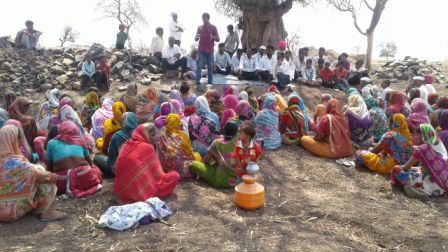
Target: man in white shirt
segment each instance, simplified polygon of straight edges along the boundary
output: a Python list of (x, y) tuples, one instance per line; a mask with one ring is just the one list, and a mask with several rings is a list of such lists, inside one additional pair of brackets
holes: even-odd
[(304, 56), (304, 60), (305, 62), (309, 59), (313, 60), (312, 59), (312, 58), (309, 54), (309, 48), (307, 47), (305, 47), (301, 50), (303, 50)]
[(256, 65), (255, 58), (252, 57), (252, 52), (250, 48), (246, 49), (246, 54), (241, 57), (239, 71), (239, 80), (258, 80), (258, 76), (256, 72)]
[[(187, 71), (184, 75), (185, 78), (188, 78), (194, 80), (196, 79), (197, 63), (198, 55), (198, 51), (195, 47), (191, 52), (190, 55), (187, 56)], [(207, 73), (205, 72), (208, 70), (203, 69), (202, 72), (201, 76), (206, 76)]]
[(316, 79), (316, 71), (313, 65), (312, 64), (312, 60), (311, 58), (307, 58), (305, 66), (302, 69), (302, 76), (299, 80), (300, 83), (303, 84), (313, 86), (318, 86), (319, 84), (318, 80), (317, 82)]
[(181, 38), (183, 31), (184, 33), (184, 28), (178, 21), (178, 14), (174, 12), (171, 14), (172, 19), (169, 25), (170, 35), (171, 36), (175, 38), (175, 44), (179, 46), (180, 48), (181, 42)]
[(290, 68), (289, 74), (291, 82), (292, 81), (293, 81), (295, 73), (295, 65), (292, 60), (292, 52), (288, 50), (287, 52), (286, 50), (285, 56), (285, 60), (289, 62), (288, 63)]
[(317, 68), (318, 64), (318, 60), (320, 59), (324, 59), (323, 60), (322, 62), (326, 62), (328, 59), (328, 57), (324, 55), (326, 51), (324, 47), (320, 47), (318, 51), (318, 56), (315, 57), (313, 61), (313, 65)]
[(303, 49), (299, 49), (298, 56), (293, 59), (293, 62), (295, 66), (295, 71), (294, 80), (297, 81), (298, 81), (299, 78), (302, 77), (301, 74), (301, 70), (305, 65), (304, 54)]
[(268, 82), (272, 81), (274, 79), (276, 64), (277, 66), (277, 60), (273, 55), (273, 50), (274, 50), (273, 46), (268, 46), (266, 50), (266, 55), (263, 56), (258, 63), (256, 70), (257, 70), (261, 80)]
[(225, 46), (225, 44), (221, 42), (218, 46), (218, 52), (216, 52), (215, 56), (215, 60), (213, 64), (213, 67), (214, 73), (227, 75), (231, 73), (231, 64), (232, 62), (230, 57), (228, 53), (224, 50)]
[(232, 75), (234, 75), (238, 76), (239, 74), (240, 61), (243, 54), (243, 50), (241, 49), (237, 49), (235, 55), (233, 55), (232, 60)]
[(175, 38), (173, 37), (169, 37), (169, 45), (163, 49), (162, 56), (162, 68), (164, 71), (171, 70), (175, 70), (181, 67), (182, 74), (183, 72), (184, 74), (187, 70), (187, 58), (185, 57), (181, 57), (181, 51), (179, 47), (175, 42)]
[(252, 52), (252, 58), (253, 56), (255, 60), (257, 65), (259, 65), (261, 58), (265, 56), (266, 51), (266, 47), (264, 46), (260, 46), (257, 52), (253, 52), (257, 50), (255, 49), (253, 49)]
[(152, 42), (150, 48), (150, 54), (155, 57), (160, 61), (162, 60), (162, 56), (163, 44), (164, 44), (163, 39), (163, 28), (159, 27), (156, 30), (156, 35), (152, 40)]
[(94, 81), (96, 75), (96, 71), (95, 64), (92, 60), (92, 56), (91, 54), (87, 54), (85, 60), (82, 64), (82, 68), (81, 83), (83, 86), (84, 87), (87, 85), (89, 85), (91, 81)]
[(225, 45), (224, 50), (228, 53), (230, 57), (233, 57), (233, 55), (237, 49), (239, 45), (239, 36), (238, 34), (234, 29), (233, 25), (229, 25), (227, 26), (228, 34), (224, 43)]
[(285, 60), (283, 52), (277, 52), (277, 62), (275, 70), (276, 84), (277, 88), (281, 91), (285, 90), (286, 85), (290, 83), (290, 75), (289, 77), (290, 68), (289, 63)]

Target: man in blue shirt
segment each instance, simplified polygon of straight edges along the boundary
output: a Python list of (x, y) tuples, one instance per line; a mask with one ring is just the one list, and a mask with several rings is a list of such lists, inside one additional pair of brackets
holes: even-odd
[(82, 70), (81, 83), (83, 87), (90, 84), (91, 81), (95, 81), (96, 73), (95, 63), (92, 60), (92, 56), (91, 54), (87, 54), (86, 56), (86, 60), (82, 63)]

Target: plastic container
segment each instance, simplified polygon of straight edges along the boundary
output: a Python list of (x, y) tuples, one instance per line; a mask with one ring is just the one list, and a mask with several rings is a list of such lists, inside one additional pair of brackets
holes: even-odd
[(264, 186), (256, 182), (257, 176), (248, 174), (242, 177), (244, 182), (239, 184), (235, 188), (235, 201), (236, 205), (244, 209), (249, 210), (255, 210), (263, 206), (265, 201), (265, 197)]

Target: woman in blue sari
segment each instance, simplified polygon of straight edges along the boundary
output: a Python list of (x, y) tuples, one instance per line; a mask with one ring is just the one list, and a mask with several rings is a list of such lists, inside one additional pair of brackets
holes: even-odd
[(273, 150), (279, 148), (281, 145), (281, 136), (278, 129), (279, 119), (279, 115), (276, 109), (276, 100), (275, 96), (271, 94), (267, 94), (267, 95), (263, 102), (263, 107), (261, 111), (257, 115), (254, 120), (256, 127), (256, 139), (264, 139), (264, 148), (268, 150)]

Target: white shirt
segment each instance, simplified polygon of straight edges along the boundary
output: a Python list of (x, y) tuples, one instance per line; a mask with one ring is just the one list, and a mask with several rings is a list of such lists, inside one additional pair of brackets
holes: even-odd
[(224, 49), (225, 51), (233, 53), (236, 49), (236, 45), (239, 41), (239, 36), (237, 32), (235, 30), (232, 34), (228, 33), (225, 42), (225, 47)]
[(289, 74), (291, 82), (294, 78), (296, 67), (295, 69), (295, 65), (292, 61), (291, 63), (291, 58), (289, 62), (288, 60), (289, 67), (290, 69)]
[(239, 60), (236, 53), (234, 56), (233, 54), (232, 61), (232, 65), (231, 63), (232, 71), (237, 71), (239, 69), (240, 65), (240, 58)]
[(428, 95), (430, 94), (434, 94), (438, 92), (436, 91), (435, 87), (431, 84), (426, 84), (424, 85), (427, 91)]
[(301, 62), (300, 63), (300, 59), (299, 57), (295, 57), (293, 60), (293, 64), (295, 65), (295, 70), (296, 68), (299, 72), (302, 68), (302, 64), (303, 66), (305, 65), (305, 61)]
[(424, 86), (426, 85), (422, 85), (418, 88), (420, 92), (420, 98), (423, 99), (424, 102), (427, 103), (428, 103), (428, 91), (426, 87)]
[[(319, 56), (316, 56), (313, 60), (313, 65), (316, 66), (318, 65), (318, 60), (320, 59)], [(328, 59), (328, 57), (327, 56), (323, 56), (322, 59), (324, 60), (324, 64)]]
[(191, 71), (196, 71), (197, 69), (197, 59), (193, 59), (189, 54), (187, 57), (187, 68)]
[(162, 52), (163, 48), (163, 43), (164, 45), (163, 38), (159, 36), (155, 36), (152, 40), (152, 42), (150, 48), (150, 53), (152, 53), (153, 54), (158, 52)]
[(240, 64), (239, 69), (245, 72), (255, 72), (256, 68), (256, 61), (254, 57), (252, 57), (249, 59), (245, 54), (241, 56)]
[(258, 65), (259, 65), (261, 58), (265, 56), (266, 54), (261, 55), (260, 53), (255, 53), (257, 54), (252, 55), (252, 58), (254, 58), (257, 66)]
[(215, 55), (215, 61), (216, 67), (217, 67), (222, 70), (225, 71), (228, 65), (231, 65), (232, 63), (231, 59), (228, 53), (225, 50), (223, 54), (220, 54), (218, 50)]
[(174, 64), (177, 60), (176, 54), (181, 54), (181, 51), (178, 45), (174, 44), (173, 47), (170, 47), (168, 44), (167, 48), (166, 46), (162, 53), (162, 58), (167, 60), (169, 64)]
[(178, 28), (176, 27), (180, 27), (183, 30), (185, 30), (183, 26), (178, 22), (177, 22), (172, 19), (169, 25), (170, 36), (174, 37), (175, 39), (180, 41), (181, 40), (182, 32), (184, 31), (178, 31)]
[(270, 59), (269, 59), (267, 55), (264, 55), (259, 61), (259, 62), (256, 69), (258, 70), (265, 71), (270, 71), (270, 74), (274, 74), (275, 73), (275, 69), (277, 64), (277, 60), (272, 55)]
[(277, 73), (282, 73), (286, 75), (289, 75), (290, 69), (289, 63), (285, 59), (281, 62), (277, 62), (275, 70), (275, 75), (279, 74)]
[(305, 78), (306, 80), (315, 81), (316, 79), (316, 72), (314, 67), (312, 65), (309, 69), (305, 67), (302, 68), (302, 78)]

